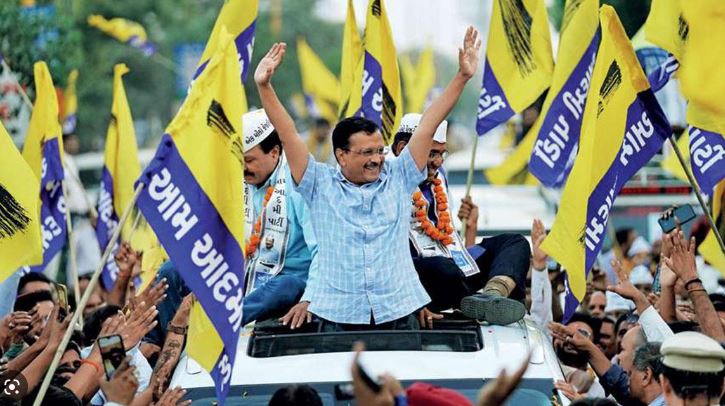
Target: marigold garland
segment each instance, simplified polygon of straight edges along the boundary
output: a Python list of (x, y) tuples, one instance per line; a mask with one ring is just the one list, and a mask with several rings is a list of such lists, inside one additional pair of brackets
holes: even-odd
[(262, 208), (255, 224), (253, 232), (246, 244), (245, 255), (246, 258), (250, 258), (256, 251), (261, 241), (260, 235), (261, 231), (261, 225), (262, 215), (271, 197), (274, 190), (274, 186), (272, 185), (267, 188), (265, 196), (263, 202)]
[(451, 223), (451, 219), (448, 210), (448, 201), (446, 196), (440, 178), (433, 181), (434, 186), (433, 190), (436, 203), (436, 207), (438, 222), (437, 226), (431, 222), (427, 215), (426, 209), (427, 203), (421, 191), (416, 191), (412, 197), (415, 208), (415, 216), (420, 224), (422, 231), (432, 239), (440, 242), (445, 245), (449, 245), (453, 243), (453, 239), (451, 235), (454, 229)]

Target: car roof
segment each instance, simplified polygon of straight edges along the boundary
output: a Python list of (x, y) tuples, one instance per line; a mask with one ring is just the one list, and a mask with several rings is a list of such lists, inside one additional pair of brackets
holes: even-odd
[[(555, 353), (544, 333), (529, 320), (507, 326), (497, 326), (481, 325), (484, 344), (483, 350), (472, 352), (428, 351), (368, 351), (363, 354), (363, 364), (374, 377), (388, 371), (401, 380), (489, 379), (497, 376), (503, 367), (510, 372), (518, 368), (528, 352), (533, 352), (524, 379), (564, 379)], [(254, 385), (350, 381), (351, 352), (343, 352), (293, 355), (263, 358), (255, 358), (248, 355), (247, 351), (251, 330), (240, 339), (231, 385)], [(172, 378), (171, 384), (189, 388), (212, 387), (213, 382), (210, 376), (199, 364), (184, 353)]]

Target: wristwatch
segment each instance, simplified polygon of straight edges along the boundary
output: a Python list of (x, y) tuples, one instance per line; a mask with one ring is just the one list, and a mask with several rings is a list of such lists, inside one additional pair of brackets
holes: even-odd
[(167, 326), (167, 332), (176, 333), (174, 334), (182, 335), (186, 335), (188, 331), (188, 326), (176, 326), (171, 323), (173, 322), (169, 322)]

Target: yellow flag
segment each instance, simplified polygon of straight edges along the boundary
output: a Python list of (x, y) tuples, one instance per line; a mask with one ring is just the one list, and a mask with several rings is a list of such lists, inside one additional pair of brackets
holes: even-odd
[(649, 14), (644, 26), (645, 36), (647, 40), (671, 53), (680, 61), (682, 60), (683, 48), (689, 33), (689, 27), (682, 13), (682, 4), (681, 0), (652, 0)]
[(689, 120), (690, 116), (688, 111), (688, 120), (691, 124), (705, 129), (723, 134), (725, 127), (725, 75), (722, 68), (725, 63), (725, 2), (718, 0), (703, 0), (693, 1), (682, 1), (682, 14), (689, 28), (683, 54), (680, 60), (681, 65), (679, 74), (682, 92), (688, 101), (715, 115), (716, 122), (720, 124), (719, 130), (700, 126)]
[(433, 49), (429, 45), (421, 53), (417, 64), (414, 68), (407, 55), (401, 59), (401, 72), (404, 84), (404, 89), (406, 98), (405, 103), (406, 111), (412, 113), (422, 113), (429, 95), (435, 84), (435, 77), (436, 73), (433, 56)]
[[(669, 155), (661, 161), (660, 167), (674, 177), (684, 182), (689, 182), (686, 173), (674, 151), (671, 151)], [(683, 131), (680, 137), (677, 141), (677, 145), (689, 167), (690, 152), (689, 151), (689, 136), (687, 131)]]
[(43, 262), (43, 252), (40, 221), (40, 202), (38, 193), (40, 186), (38, 178), (16, 148), (4, 126), (0, 122), (0, 152), (4, 158), (0, 162), (0, 283), (23, 265), (35, 265)]
[[(134, 189), (134, 183), (140, 174), (140, 167), (136, 137), (130, 109), (123, 84), (123, 75), (130, 71), (125, 64), (116, 64), (114, 68), (113, 91), (113, 100), (111, 110), (111, 117), (107, 131), (104, 158), (104, 163), (97, 205), (98, 219), (96, 226), (96, 233), (101, 249), (105, 249), (108, 245), (119, 221), (120, 217), (127, 207), (133, 203)], [(113, 241), (113, 251), (104, 267), (102, 275), (104, 286), (111, 287), (115, 284), (118, 271), (114, 258), (119, 246), (119, 241)], [(120, 240), (127, 241), (132, 231), (133, 224), (130, 220), (123, 225)]]
[(152, 55), (155, 51), (155, 46), (149, 42), (147, 33), (142, 25), (136, 22), (122, 18), (113, 18), (109, 20), (99, 15), (90, 15), (87, 19), (88, 24), (96, 28), (119, 41), (130, 45), (143, 51), (148, 56)]
[(302, 37), (297, 38), (297, 55), (300, 68), (303, 91), (308, 95), (317, 97), (329, 102), (338, 103), (340, 98), (340, 83), (336, 76), (328, 69), (320, 58)]
[[(340, 101), (338, 111), (338, 116), (343, 116), (348, 109), (355, 79), (358, 72), (357, 68), (362, 55), (362, 43), (356, 22), (352, 0), (348, 0), (347, 14), (343, 30), (343, 40), (341, 58), (340, 85)], [(355, 109), (359, 108), (359, 101)]]
[(562, 264), (567, 271), (565, 321), (571, 316), (586, 293), (586, 275), (594, 263), (604, 241), (609, 213), (616, 197), (624, 184), (657, 153), (672, 131), (650, 88), (648, 82), (616, 13), (611, 6), (603, 5), (600, 10), (601, 43), (591, 79), (592, 92), (587, 99), (582, 127), (579, 151), (560, 200), (560, 206), (550, 234), (543, 242), (542, 249)]
[(223, 26), (218, 37), (217, 50), (196, 80), (178, 113), (167, 128), (154, 158), (139, 179), (145, 186), (139, 197), (137, 205), (163, 245), (189, 288), (194, 293), (211, 323), (197, 321), (190, 332), (188, 352), (212, 375), (221, 405), (229, 390), (239, 336), (242, 329), (242, 306), (244, 278), (244, 227), (243, 178), (242, 115), (246, 111), (238, 95), (242, 92), (241, 69), (236, 45)]
[(540, 127), (541, 116), (539, 116), (522, 140), (516, 147), (513, 152), (506, 157), (503, 162), (496, 166), (488, 169), (484, 171), (485, 176), (490, 183), (496, 185), (501, 185), (514, 184), (516, 176), (523, 172), (527, 172), (527, 165), (529, 161), (534, 144), (537, 138), (538, 130)]
[[(705, 260), (725, 276), (725, 253), (723, 253), (714, 234), (715, 231), (711, 229), (699, 247), (698, 250)], [(723, 195), (725, 191), (725, 181), (721, 181), (716, 188), (710, 203), (711, 207), (711, 211), (716, 225), (721, 236), (725, 233), (723, 229), (722, 203)]]
[(482, 84), (477, 115), (477, 134), (483, 135), (530, 105), (550, 86), (553, 69), (553, 62), (547, 13), (543, 0), (498, 0), (493, 2)]
[(73, 134), (75, 131), (77, 120), (77, 99), (76, 84), (78, 76), (78, 69), (73, 69), (68, 77), (68, 82), (64, 94), (62, 125), (63, 134)]
[(370, 119), (380, 127), (385, 143), (390, 144), (398, 128), (403, 111), (400, 78), (396, 52), (391, 30), (383, 0), (370, 0), (366, 20), (364, 51), (363, 55), (359, 62), (351, 97), (347, 112), (348, 116), (357, 115)]

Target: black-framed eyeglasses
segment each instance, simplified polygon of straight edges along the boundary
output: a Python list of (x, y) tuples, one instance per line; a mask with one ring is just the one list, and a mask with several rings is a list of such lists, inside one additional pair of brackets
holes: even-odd
[(446, 160), (449, 155), (449, 151), (430, 151), (429, 155), (429, 159), (433, 160), (434, 159), (441, 158), (442, 160)]
[(343, 149), (346, 151), (354, 153), (362, 156), (366, 158), (369, 158), (375, 155), (381, 155), (383, 156), (388, 154), (391, 149), (387, 146), (383, 147), (377, 148), (369, 148), (357, 151), (349, 149)]

